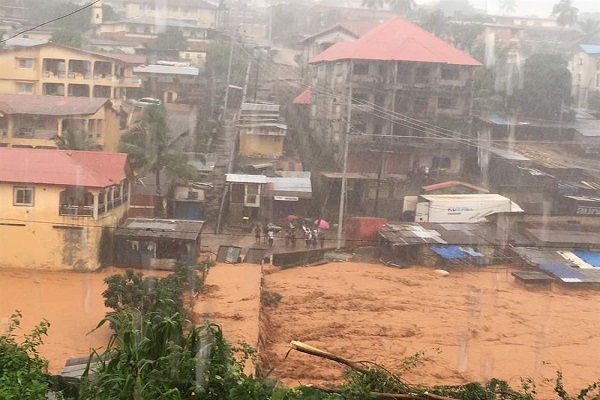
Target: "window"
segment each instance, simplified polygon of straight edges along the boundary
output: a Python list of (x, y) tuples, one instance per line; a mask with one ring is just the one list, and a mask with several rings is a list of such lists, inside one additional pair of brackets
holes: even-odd
[(423, 97), (420, 97), (415, 99), (413, 108), (413, 112), (416, 114), (425, 114), (427, 111), (429, 102), (427, 98)]
[(441, 109), (450, 109), (454, 108), (454, 99), (447, 97), (442, 97), (438, 98), (438, 108)]
[(34, 198), (34, 189), (29, 187), (14, 187), (14, 195), (13, 204), (20, 206), (33, 206)]
[(444, 80), (458, 80), (459, 78), (459, 69), (456, 67), (452, 67), (448, 66), (450, 67), (443, 67), (441, 73), (441, 79)]
[(448, 157), (433, 157), (432, 164), (432, 169), (436, 170), (437, 169), (449, 169), (451, 166), (451, 159)]
[(19, 58), (17, 59), (18, 67), (21, 68), (33, 68), (33, 59), (27, 58)]
[(25, 83), (17, 82), (17, 92), (20, 93), (33, 93), (33, 87), (34, 87), (33, 83)]
[(429, 81), (430, 69), (426, 67), (421, 67), (416, 69), (415, 79), (415, 83), (421, 84), (425, 84), (429, 83)]
[(364, 75), (368, 74), (369, 69), (369, 65), (367, 64), (354, 64), (353, 67), (353, 74), (356, 75)]

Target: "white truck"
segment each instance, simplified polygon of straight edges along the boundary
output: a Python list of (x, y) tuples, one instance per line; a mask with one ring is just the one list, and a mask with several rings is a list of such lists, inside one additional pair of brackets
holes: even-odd
[(450, 194), (448, 195), (430, 195), (406, 196), (404, 200), (404, 211), (410, 211), (414, 212), (416, 222), (447, 223), (473, 223), (484, 222), (486, 217), (496, 213), (514, 212), (517, 213), (524, 211), (518, 205), (507, 198), (498, 194)]

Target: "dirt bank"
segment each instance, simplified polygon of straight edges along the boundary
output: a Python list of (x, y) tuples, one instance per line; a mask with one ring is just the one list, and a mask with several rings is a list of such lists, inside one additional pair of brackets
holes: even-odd
[(398, 370), (401, 359), (425, 350), (424, 365), (404, 375), (409, 382), (427, 384), (456, 384), (498, 377), (518, 386), (520, 377), (532, 377), (537, 383), (541, 398), (550, 398), (551, 386), (545, 380), (555, 378), (555, 371), (561, 367), (569, 389), (580, 388), (600, 378), (600, 319), (599, 292), (571, 290), (531, 291), (517, 286), (507, 269), (485, 269), (474, 273), (454, 274), (443, 278), (424, 268), (396, 269), (370, 264), (338, 263), (315, 267), (290, 269), (266, 276), (266, 289), (283, 295), (279, 308), (268, 309), (270, 330), (266, 352), (270, 367), (275, 367), (275, 375), (291, 385), (340, 381), (342, 368), (330, 362), (294, 352), (284, 359), (291, 340), (299, 340), (355, 360), (368, 360), (382, 364), (392, 370)]

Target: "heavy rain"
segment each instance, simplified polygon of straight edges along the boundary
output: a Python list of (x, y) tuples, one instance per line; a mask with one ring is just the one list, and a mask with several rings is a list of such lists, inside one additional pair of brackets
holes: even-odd
[(589, 0), (0, 0), (0, 399), (94, 399), (321, 400), (388, 399), (441, 400), (600, 400), (600, 2)]

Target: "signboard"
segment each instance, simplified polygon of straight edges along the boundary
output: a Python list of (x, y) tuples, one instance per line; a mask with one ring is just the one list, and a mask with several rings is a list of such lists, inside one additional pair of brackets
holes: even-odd
[(299, 201), (299, 197), (287, 196), (274, 196), (274, 200), (279, 201)]

